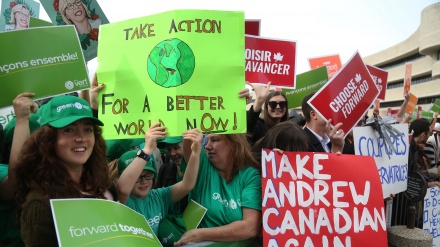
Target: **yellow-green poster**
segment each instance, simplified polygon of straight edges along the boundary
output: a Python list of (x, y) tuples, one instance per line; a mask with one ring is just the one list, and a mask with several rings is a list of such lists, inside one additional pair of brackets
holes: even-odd
[(188, 129), (198, 128), (205, 133), (246, 133), (246, 112), (245, 99), (238, 99), (238, 92), (245, 87), (244, 30), (244, 12), (200, 10), (177, 10), (111, 24), (102, 25), (100, 29), (100, 43), (98, 49), (98, 81), (106, 86), (99, 96), (99, 118), (105, 123), (104, 134), (106, 139), (116, 139), (141, 137), (154, 122), (160, 122), (166, 126), (170, 136), (178, 136)]

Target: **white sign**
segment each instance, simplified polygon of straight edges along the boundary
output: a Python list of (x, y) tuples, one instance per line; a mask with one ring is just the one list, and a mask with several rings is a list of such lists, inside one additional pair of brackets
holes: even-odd
[(423, 224), (423, 229), (427, 232), (433, 236), (433, 246), (440, 246), (440, 188), (436, 187), (432, 187), (434, 188), (429, 188), (425, 196), (424, 201)]
[(14, 110), (12, 106), (8, 107), (2, 108), (0, 110), (0, 123), (3, 127), (4, 128), (15, 116)]

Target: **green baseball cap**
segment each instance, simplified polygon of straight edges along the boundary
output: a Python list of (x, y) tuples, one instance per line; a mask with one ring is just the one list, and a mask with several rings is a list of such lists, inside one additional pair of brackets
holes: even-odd
[(56, 128), (62, 128), (78, 120), (84, 119), (88, 119), (92, 120), (96, 124), (101, 126), (105, 125), (101, 121), (93, 116), (92, 108), (90, 106), (88, 102), (81, 98), (73, 96), (67, 95), (53, 97), (51, 100), (41, 107), (40, 114), (40, 125), (41, 127), (48, 124)]
[(139, 148), (140, 145), (145, 142), (145, 138), (138, 138), (136, 139), (117, 139), (105, 140), (107, 147), (106, 156), (108, 161), (111, 161), (120, 157), (121, 155), (130, 150), (134, 147)]
[[(11, 119), (5, 127), (4, 129), (5, 137), (5, 145), (10, 148), (11, 148), (12, 144), (13, 136), (16, 123), (16, 118), (14, 117), (15, 118)], [(31, 112), (29, 123), (30, 134), (39, 128), (40, 128), (39, 117), (39, 110), (36, 114), (32, 113)]]
[[(130, 150), (121, 155), (118, 162), (118, 172), (120, 176), (122, 173), (130, 164), (137, 156), (137, 154), (138, 150)], [(157, 176), (157, 172), (155, 166), (154, 158), (153, 155), (151, 155), (150, 159), (145, 165), (143, 170), (148, 170), (153, 172), (155, 179)]]
[(177, 136), (173, 137), (167, 137), (163, 139), (158, 140), (157, 143), (157, 147), (161, 149), (165, 148), (167, 144), (175, 144), (179, 143), (183, 141), (183, 138), (180, 136)]

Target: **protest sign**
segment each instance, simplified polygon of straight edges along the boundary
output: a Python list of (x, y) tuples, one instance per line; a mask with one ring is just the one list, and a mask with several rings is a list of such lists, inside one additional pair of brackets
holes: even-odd
[(430, 111), (440, 113), (440, 99), (437, 99), (430, 107), (429, 111), (430, 109)]
[(429, 111), (426, 111), (422, 110), (421, 113), (421, 118), (424, 118), (431, 122), (433, 119), (433, 113)]
[(338, 53), (334, 55), (330, 55), (328, 56), (309, 58), (309, 62), (310, 66), (311, 69), (315, 69), (324, 66), (326, 66), (329, 80), (332, 76), (342, 68), (342, 64)]
[(99, 29), (100, 25), (110, 23), (96, 0), (78, 0), (70, 2), (66, 0), (39, 0), (53, 24), (57, 26), (64, 25), (74, 25), (77, 32), (86, 61), (89, 61), (97, 56)]
[(205, 133), (246, 133), (246, 108), (245, 99), (237, 96), (238, 92), (245, 87), (244, 72), (244, 25), (236, 25), (244, 20), (244, 12), (236, 12), (201, 10), (177, 10), (101, 26), (98, 64), (98, 79), (106, 84), (99, 96), (100, 105), (99, 117), (105, 124), (103, 133), (106, 139), (123, 139), (144, 137), (145, 133), (152, 124), (159, 122), (166, 126), (169, 136), (179, 136), (188, 129), (198, 128)]
[(0, 28), (0, 32), (5, 31), (24, 29), (29, 27), (30, 17), (39, 17), (40, 5), (38, 2), (31, 0), (5, 0), (1, 2), (1, 11)]
[(381, 100), (385, 100), (385, 96), (387, 88), (388, 72), (377, 67), (369, 65), (366, 65), (367, 68), (380, 93), (379, 94), (377, 98)]
[(346, 65), (335, 75), (315, 94), (310, 98), (308, 102), (314, 110), (318, 112), (325, 120), (332, 119), (332, 124), (344, 123), (339, 129), (343, 130), (346, 136), (350, 131), (365, 114), (379, 94), (379, 91), (361, 58), (360, 54), (356, 52)]
[(90, 246), (94, 247), (123, 246), (162, 246), (154, 233), (148, 224), (144, 216), (131, 209), (124, 205), (114, 201), (97, 199), (51, 199), (50, 202), (58, 240), (59, 246), (67, 247), (72, 246)]
[(415, 109), (417, 105), (418, 99), (419, 98), (414, 95), (415, 94), (410, 93), (409, 92), (410, 96), (406, 110), (406, 113), (409, 114), (413, 114)]
[(423, 229), (427, 232), (432, 235), (433, 239), (432, 246), (440, 246), (440, 213), (439, 215), (440, 209), (440, 188), (436, 187), (431, 187), (433, 188), (429, 188), (424, 198), (424, 204), (423, 202), (424, 207), (423, 216)]
[(387, 110), (387, 116), (390, 116), (394, 118), (395, 120), (399, 111), (399, 109), (395, 109), (389, 108)]
[(387, 146), (383, 137), (379, 136), (379, 133), (371, 127), (355, 127), (353, 130), (355, 154), (374, 157), (376, 164), (378, 173), (382, 186), (383, 198), (387, 198), (392, 194), (396, 194), (406, 190), (407, 186), (408, 170), (408, 156), (410, 143), (408, 139), (408, 124), (394, 124), (393, 127), (403, 134), (396, 139), (390, 136), (395, 152), (393, 151), (391, 147)]
[(3, 108), (0, 109), (0, 123), (3, 127), (4, 128), (15, 116), (14, 110), (12, 106), (11, 107), (7, 107)]
[(53, 24), (49, 22), (36, 18), (32, 17), (30, 17), (30, 21), (29, 26), (30, 28), (37, 27), (49, 26), (53, 26)]
[[(90, 88), (90, 85), (84, 59), (75, 30), (73, 26), (47, 27), (31, 28), (0, 33), (0, 38), (3, 44), (0, 48), (0, 79), (2, 83), (2, 90), (0, 93), (0, 108), (10, 106), (14, 98), (19, 94), (25, 92), (32, 92), (36, 94), (34, 100), (50, 96), (78, 91)], [(29, 45), (29, 40), (32, 40), (32, 45)]]
[(260, 32), (261, 20), (259, 19), (254, 20), (252, 19), (249, 19), (245, 20), (245, 34), (257, 36), (260, 36)]
[(294, 41), (280, 40), (260, 37), (256, 36), (246, 35), (245, 42), (246, 49), (245, 50), (246, 66), (245, 71), (246, 69), (245, 77), (248, 82), (265, 84), (271, 80), (273, 86), (295, 88), (296, 46), (296, 42)]
[(189, 202), (182, 215), (182, 217), (185, 223), (186, 227), (187, 230), (196, 229), (202, 220), (208, 209), (204, 207), (200, 204), (191, 199)]
[(405, 65), (405, 69), (404, 84), (404, 94), (408, 93), (410, 90), (411, 82), (412, 78), (412, 65), (413, 64), (409, 63)]
[[(272, 150), (262, 149), (262, 183), (263, 199), (262, 203), (263, 225), (263, 246), (277, 247), (278, 246), (387, 246), (387, 238), (385, 212), (383, 200), (381, 193), (381, 186), (373, 158), (353, 155), (340, 155), (327, 153), (286, 152), (282, 154)], [(365, 240), (374, 238), (374, 243)]]
[(325, 66), (300, 74), (296, 75), (296, 89), (288, 89), (284, 88), (281, 90), (285, 93), (288, 103), (288, 109), (299, 107), (301, 107), (302, 101), (304, 97), (312, 92), (318, 91), (328, 80), (328, 75)]

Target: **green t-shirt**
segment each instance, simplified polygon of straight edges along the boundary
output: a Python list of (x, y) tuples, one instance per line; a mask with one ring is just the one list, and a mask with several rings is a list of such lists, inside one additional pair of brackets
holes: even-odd
[[(6, 202), (0, 201), (0, 211), (8, 211), (15, 206), (15, 203), (13, 202)], [(0, 183), (6, 176), (7, 178), (8, 172), (8, 165), (4, 164), (0, 164)]]
[(161, 220), (166, 217), (169, 211), (173, 206), (171, 194), (171, 190), (172, 186), (167, 187), (155, 189), (150, 190), (146, 197), (142, 198), (136, 198), (132, 196), (129, 197), (125, 205), (143, 215), (146, 219), (149, 225), (157, 236), (158, 234), (159, 224)]
[(195, 187), (190, 193), (189, 198), (199, 203), (208, 209), (199, 227), (207, 228), (226, 225), (232, 222), (243, 219), (242, 211), (242, 207), (260, 210), (262, 206), (261, 177), (260, 173), (255, 169), (251, 167), (244, 168), (237, 173), (228, 185), (225, 180), (212, 165), (209, 161), (207, 156), (203, 149), (200, 158), (200, 166), (197, 181)]

